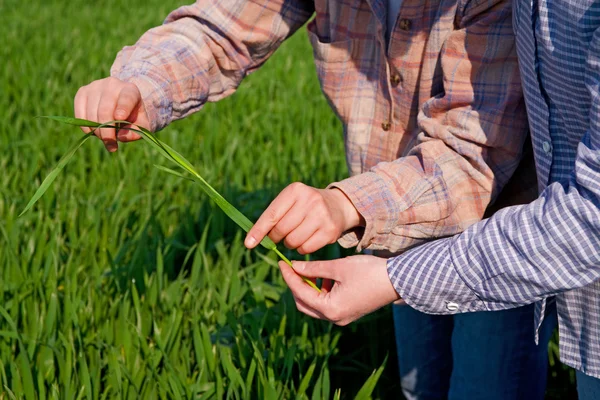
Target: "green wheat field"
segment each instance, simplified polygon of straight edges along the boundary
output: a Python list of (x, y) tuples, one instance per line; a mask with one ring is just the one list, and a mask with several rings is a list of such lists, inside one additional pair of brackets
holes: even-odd
[[(114, 56), (124, 45), (131, 44), (147, 29), (161, 23), (170, 10), (184, 4), (173, 0), (24, 1), (0, 0), (0, 172), (0, 399), (154, 399), (255, 399), (400, 398), (391, 313), (387, 308), (343, 329), (299, 314), (276, 266), (277, 256), (263, 249), (251, 252), (242, 247), (243, 232), (221, 212), (195, 184), (168, 176), (152, 166), (162, 162), (161, 156), (143, 142), (122, 145), (118, 154), (108, 154), (97, 139), (86, 143), (36, 206), (21, 218), (16, 218), (45, 176), (82, 133), (76, 128), (34, 118), (39, 115), (72, 115), (72, 101), (78, 87), (108, 75)], [(246, 79), (235, 95), (163, 130), (158, 136), (190, 160), (206, 180), (253, 221), (284, 186), (296, 180), (319, 187), (347, 176), (341, 127), (320, 92), (305, 30), (299, 32), (259, 71)], [(552, 345), (549, 398), (563, 398), (572, 392), (571, 372), (556, 364), (556, 345)], [(313, 255), (313, 259), (335, 258), (349, 253), (334, 244)], [(301, 257), (294, 252), (285, 252), (291, 258)]]

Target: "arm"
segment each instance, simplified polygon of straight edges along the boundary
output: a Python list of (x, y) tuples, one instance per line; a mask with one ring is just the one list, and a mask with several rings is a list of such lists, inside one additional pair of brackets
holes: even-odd
[(119, 54), (111, 70), (111, 75), (125, 81), (134, 83), (140, 90), (153, 130), (159, 130), (175, 119), (179, 119), (199, 109), (208, 101), (216, 101), (233, 93), (244, 77), (263, 64), (284, 40), (304, 24), (313, 13), (313, 2), (300, 0), (198, 0), (192, 5), (179, 8), (168, 16), (164, 24), (145, 33), (134, 46), (124, 48)]
[(585, 81), (590, 94), (589, 129), (579, 144), (573, 171), (568, 178), (549, 185), (538, 200), (526, 206), (520, 206), (502, 210), (488, 220), (471, 227), (460, 236), (425, 245), (388, 262), (388, 273), (399, 294), (410, 304), (422, 311), (430, 313), (449, 313), (445, 304), (450, 301), (457, 304), (455, 312), (504, 309), (526, 304), (566, 291), (588, 285), (600, 279), (600, 31), (596, 31), (589, 49)]
[[(328, 320), (340, 325), (345, 325), (400, 298), (417, 310), (431, 314), (451, 314), (467, 312), (501, 310), (528, 304), (552, 295), (587, 285), (600, 279), (600, 85), (596, 84), (591, 89), (594, 99), (591, 113), (592, 131), (588, 132), (579, 146), (575, 168), (569, 179), (551, 184), (536, 201), (530, 204), (503, 209), (487, 220), (473, 225), (460, 235), (428, 243), (389, 260), (371, 256), (355, 256), (332, 261), (294, 262), (294, 269), (280, 262), (282, 273), (292, 292), (299, 310), (312, 317)], [(313, 291), (297, 274), (312, 278), (325, 277), (322, 292)], [(600, 54), (600, 45), (595, 53)]]
[[(600, 135), (588, 133), (579, 147), (575, 170), (569, 179), (551, 184), (534, 203), (502, 210), (489, 219), (473, 226), (457, 237), (434, 242), (413, 250), (388, 262), (388, 272), (394, 286), (407, 303), (424, 312), (440, 314), (444, 313), (504, 309), (527, 304), (569, 290), (588, 285), (600, 278), (600, 166)], [(453, 310), (448, 310), (446, 306), (450, 301), (458, 306)]]
[[(312, 316), (346, 324), (400, 297), (415, 309), (432, 314), (451, 314), (463, 312), (506, 309), (528, 304), (552, 295), (586, 286), (600, 280), (600, 30), (596, 30), (589, 50), (585, 80), (590, 94), (589, 129), (579, 144), (573, 170), (569, 177), (551, 184), (542, 193), (539, 198), (530, 204), (503, 209), (489, 219), (473, 225), (460, 235), (428, 243), (387, 261), (388, 281), (381, 278), (386, 261), (376, 257), (357, 256), (339, 260), (315, 263), (295, 263), (298, 273), (311, 277), (321, 276), (336, 280), (335, 285), (324, 293), (306, 290), (308, 286), (287, 267), (280, 265), (300, 310)], [(395, 298), (388, 290), (395, 287)], [(334, 290), (340, 281), (341, 288)]]
[(370, 171), (331, 185), (325, 191), (294, 183), (282, 191), (248, 233), (245, 246), (254, 247), (267, 233), (276, 242), (283, 239), (285, 244), (303, 254), (312, 252), (339, 239), (343, 246), (398, 252), (432, 238), (454, 234), (481, 220), (486, 207), (506, 183), (518, 165), (527, 131), (511, 19), (511, 3), (504, 0), (492, 2), (483, 2), (459, 11), (458, 28), (449, 34), (440, 55), (444, 79), (444, 94), (425, 101), (419, 116), (420, 133), (417, 144), (408, 155), (393, 162), (381, 163)]
[[(306, 22), (313, 12), (313, 2), (306, 0), (198, 0), (195, 4), (182, 7), (170, 14), (163, 25), (152, 29), (145, 33), (134, 46), (123, 48), (111, 69), (111, 77), (95, 81), (81, 88), (76, 95), (74, 107), (76, 117), (102, 122), (115, 119), (128, 121), (136, 125), (147, 127), (154, 131), (162, 129), (173, 120), (182, 118), (198, 110), (208, 101), (216, 101), (234, 92), (244, 77), (263, 64), (282, 42)], [(109, 151), (117, 151), (117, 138), (113, 129), (98, 129), (95, 134), (101, 138)], [(138, 135), (123, 129), (119, 130), (118, 141), (127, 141), (139, 139)]]
[(391, 162), (380, 163), (370, 171), (331, 185), (342, 190), (365, 220), (365, 225), (346, 234), (340, 242), (345, 246), (397, 252), (416, 245), (428, 239), (455, 234), (481, 219), (487, 206), (495, 197), (512, 174), (518, 164), (527, 130), (511, 18), (511, 3), (507, 1), (471, 2), (467, 8), (458, 12), (457, 29), (450, 33), (440, 54), (444, 85), (444, 94), (430, 99), (423, 104), (419, 117), (420, 131), (417, 144), (407, 156)]
[(306, 22), (313, 12), (312, 1), (296, 0), (197, 0), (193, 5), (181, 7), (169, 15), (163, 25), (152, 29), (145, 33), (134, 46), (124, 48), (119, 54), (111, 70), (111, 75), (121, 80), (133, 83), (139, 88), (153, 131), (162, 129), (173, 120), (182, 118), (199, 109), (208, 101), (213, 102), (233, 93), (244, 77), (263, 64), (282, 42)]

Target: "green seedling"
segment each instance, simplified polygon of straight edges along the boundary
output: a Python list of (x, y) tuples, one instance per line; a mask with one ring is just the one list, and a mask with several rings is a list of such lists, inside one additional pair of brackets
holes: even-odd
[[(172, 162), (190, 175), (186, 175), (166, 167), (155, 165), (159, 170), (175, 176), (196, 182), (209, 197), (222, 209), (224, 213), (246, 232), (254, 225), (251, 221), (220, 194), (197, 172), (188, 160), (175, 150), (160, 140), (148, 130), (142, 127), (128, 127), (127, 129), (140, 134), (143, 140), (160, 153), (163, 157)], [(102, 123), (76, 118), (59, 116), (42, 116), (45, 118), (74, 126), (91, 128), (93, 130), (84, 136), (75, 143), (59, 161), (56, 167), (49, 173), (19, 216), (30, 210), (49, 188), (58, 175), (68, 163), (76, 152), (93, 134), (96, 129), (103, 128), (109, 128), (118, 129), (123, 124), (129, 125), (129, 122), (116, 120)], [(269, 237), (265, 237), (260, 244), (267, 249), (273, 251), (286, 263), (293, 268), (291, 261), (279, 251), (276, 244)], [(304, 281), (316, 290), (321, 291), (311, 280), (303, 277)]]

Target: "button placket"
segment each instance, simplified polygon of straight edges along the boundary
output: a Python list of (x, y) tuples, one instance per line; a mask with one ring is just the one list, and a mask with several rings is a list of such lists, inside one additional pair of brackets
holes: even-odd
[(387, 121), (382, 122), (381, 127), (384, 132), (388, 132), (391, 128), (391, 123), (393, 120), (393, 112), (395, 103), (394, 99), (394, 95), (389, 84), (386, 84), (390, 81), (390, 77), (392, 72), (392, 68), (386, 55), (384, 51), (385, 65), (385, 76), (386, 82), (385, 88), (387, 91), (389, 98), (389, 106), (387, 112)]
[[(396, 101), (395, 96), (401, 88), (399, 88), (403, 80), (401, 75), (388, 60), (387, 69), (390, 99), (390, 107), (389, 119), (387, 123), (383, 123), (382, 127), (384, 131), (388, 131), (391, 127), (391, 123), (395, 121), (397, 117), (397, 113), (394, 106)], [(412, 22), (409, 18), (401, 17), (405, 9), (401, 7), (394, 25), (394, 31), (398, 30), (406, 32), (412, 30)], [(387, 45), (390, 50), (390, 56), (395, 53), (397, 49), (392, 53), (391, 49), (396, 49), (393, 43), (396, 32), (392, 32), (390, 36), (390, 43)], [(396, 39), (403, 36), (405, 35), (400, 35)], [(402, 43), (405, 44), (405, 43), (402, 39)]]

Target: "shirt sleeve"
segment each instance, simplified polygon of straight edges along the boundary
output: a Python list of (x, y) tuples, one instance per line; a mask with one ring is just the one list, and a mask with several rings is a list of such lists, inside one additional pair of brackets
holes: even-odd
[(482, 310), (501, 310), (527, 304), (563, 292), (586, 286), (600, 279), (600, 32), (596, 31), (589, 51), (585, 81), (590, 94), (590, 128), (579, 143), (573, 170), (568, 178), (553, 183), (544, 190), (539, 198), (530, 204), (503, 209), (489, 219), (474, 225), (458, 236), (427, 244), (388, 261), (388, 272), (394, 286), (407, 303), (423, 312), (441, 314)]
[(423, 103), (418, 116), (419, 132), (416, 145), (406, 156), (391, 162), (382, 162), (367, 172), (330, 185), (343, 191), (364, 218), (365, 226), (346, 233), (339, 241), (344, 246), (398, 252), (422, 243), (429, 239), (456, 234), (482, 219), (486, 208), (501, 190), (513, 173), (521, 158), (523, 144), (527, 135), (527, 126), (511, 18), (512, 14), (510, 0), (468, 2), (468, 7), (457, 12), (461, 17), (457, 19), (456, 29), (447, 36), (440, 56), (444, 87), (443, 92)]
[(174, 120), (182, 118), (200, 109), (207, 101), (214, 102), (233, 93), (246, 75), (261, 66), (282, 42), (306, 22), (312, 14), (314, 5), (311, 1), (297, 0), (198, 0), (192, 5), (181, 7), (170, 14), (163, 25), (149, 30), (133, 46), (125, 47), (118, 55), (111, 69), (111, 76), (136, 84), (140, 90), (146, 111), (153, 131), (160, 130)]

